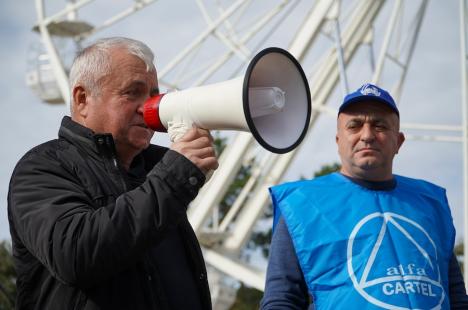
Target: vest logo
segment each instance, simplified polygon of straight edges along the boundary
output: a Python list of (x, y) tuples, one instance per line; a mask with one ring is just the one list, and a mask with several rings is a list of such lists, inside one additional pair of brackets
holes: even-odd
[(372, 94), (373, 95), (379, 97), (381, 94), (381, 92), (376, 88), (369, 84), (366, 84), (362, 86), (360, 90), (361, 94), (366, 95)]
[(440, 309), (445, 297), (445, 293), (441, 280), (436, 244), (424, 228), (416, 222), (408, 218), (395, 213), (387, 212), (383, 213), (377, 212), (368, 215), (361, 219), (355, 226), (350, 235), (347, 246), (347, 270), (354, 287), (359, 294), (367, 301), (384, 309)]

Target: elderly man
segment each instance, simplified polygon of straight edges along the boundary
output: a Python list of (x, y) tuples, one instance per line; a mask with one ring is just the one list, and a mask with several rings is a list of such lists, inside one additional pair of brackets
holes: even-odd
[(388, 92), (374, 85), (367, 84), (346, 96), (338, 112), (336, 141), (342, 166), (341, 172), (310, 180), (289, 183), (270, 188), (275, 211), (275, 226), (270, 253), (265, 292), (261, 305), (263, 309), (468, 309), (468, 302), (459, 266), (453, 252), (455, 233), (444, 189), (428, 182), (395, 175), (391, 172), (393, 160), (404, 141), (404, 135), (399, 130), (399, 112), (393, 99)]
[(143, 104), (150, 95), (159, 92), (152, 51), (140, 41), (117, 37), (100, 40), (81, 51), (76, 58), (70, 70), (71, 98), (71, 117), (64, 117), (59, 131), (58, 138), (35, 147), (20, 160), (13, 173), (8, 196), (8, 210), (18, 288), (17, 309), (212, 309), (205, 266), (198, 242), (186, 216), (186, 208), (204, 183), (206, 172), (217, 168), (218, 164), (209, 132), (198, 128), (191, 128), (179, 142), (171, 144), (170, 149), (149, 144), (154, 132), (145, 125), (143, 118)]

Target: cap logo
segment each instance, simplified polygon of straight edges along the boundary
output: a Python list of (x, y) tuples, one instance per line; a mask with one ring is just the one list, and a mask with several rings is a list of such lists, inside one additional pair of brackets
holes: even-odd
[(362, 86), (360, 90), (361, 94), (366, 95), (372, 94), (372, 95), (376, 96), (380, 96), (381, 94), (378, 89), (373, 86), (369, 84), (366, 84)]

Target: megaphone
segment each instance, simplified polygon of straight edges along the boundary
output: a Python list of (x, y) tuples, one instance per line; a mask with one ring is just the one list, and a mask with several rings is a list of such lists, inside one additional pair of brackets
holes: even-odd
[(311, 100), (309, 86), (305, 75), (299, 63), (290, 53), (283, 49), (275, 47), (270, 47), (259, 52), (248, 65), (245, 75), (228, 81), (158, 95), (150, 98), (145, 102), (144, 111), (144, 119), (148, 127), (156, 131), (165, 132), (174, 123), (184, 122), (190, 128), (193, 124), (198, 127), (210, 130), (230, 130), (249, 131), (261, 146), (270, 151), (279, 154), (289, 152), (299, 145), (305, 136), (308, 128), (311, 114)]

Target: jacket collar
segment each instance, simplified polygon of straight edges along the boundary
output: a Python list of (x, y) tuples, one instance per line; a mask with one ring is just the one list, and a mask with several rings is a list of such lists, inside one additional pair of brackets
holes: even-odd
[[(59, 138), (62, 138), (68, 141), (91, 156), (98, 159), (107, 158), (111, 157), (112, 155), (116, 157), (116, 152), (113, 138), (110, 133), (102, 134), (96, 134), (90, 129), (74, 121), (68, 116), (64, 116), (59, 131)], [(136, 156), (129, 169), (136, 174), (140, 174), (143, 168), (147, 173), (152, 169), (157, 162), (159, 162), (167, 150), (165, 147), (155, 145), (151, 145)]]
[(63, 138), (95, 158), (103, 158), (101, 157), (109, 158), (116, 155), (114, 143), (111, 133), (97, 134), (90, 129), (74, 121), (68, 116), (64, 116), (58, 134), (59, 138)]

